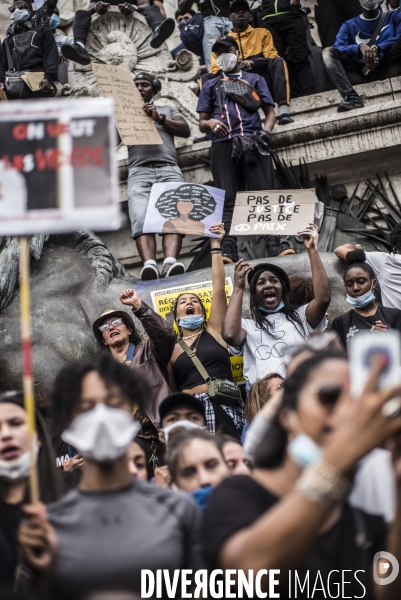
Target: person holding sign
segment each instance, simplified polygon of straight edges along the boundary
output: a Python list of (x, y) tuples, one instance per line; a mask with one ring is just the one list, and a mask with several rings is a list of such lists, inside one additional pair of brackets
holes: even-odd
[[(238, 45), (232, 36), (223, 36), (216, 41), (212, 49), (216, 56), (217, 65), (222, 69), (222, 76), (205, 82), (200, 94), (197, 109), (199, 116), (199, 128), (202, 133), (212, 133), (211, 168), (215, 186), (225, 190), (225, 198), (223, 216), (226, 235), (222, 243), (223, 257), (224, 262), (236, 262), (238, 258), (237, 238), (229, 235), (236, 195), (240, 188), (240, 182), (245, 181), (250, 190), (271, 190), (277, 188), (272, 161), (269, 151), (270, 133), (275, 125), (274, 102), (264, 79), (259, 75), (241, 71), (238, 62)], [(258, 111), (261, 107), (266, 117), (262, 126)]]
[[(262, 263), (254, 267), (240, 260), (235, 267), (234, 280), (234, 289), (223, 324), (223, 338), (228, 344), (238, 347), (243, 345), (244, 357), (244, 373), (248, 390), (254, 382), (268, 374), (273, 372), (285, 377), (286, 372), (284, 358), (285, 351), (288, 347), (306, 340), (312, 332), (325, 330), (327, 326), (325, 315), (331, 299), (331, 292), (328, 278), (317, 250), (319, 236), (316, 225), (312, 224), (298, 234), (304, 236), (304, 244), (307, 250), (311, 266), (314, 298), (309, 304), (296, 308), (289, 303), (290, 281), (286, 272), (276, 264)], [(241, 318), (244, 291), (247, 278), (250, 290), (250, 306), (252, 319)]]
[(144, 101), (143, 109), (147, 116), (152, 117), (164, 144), (138, 145), (128, 146), (129, 165), (128, 180), (128, 204), (133, 236), (141, 259), (144, 264), (140, 274), (141, 280), (149, 280), (173, 276), (183, 273), (185, 269), (183, 264), (177, 261), (182, 246), (182, 236), (177, 232), (167, 232), (163, 236), (163, 246), (164, 260), (162, 274), (158, 270), (156, 260), (156, 239), (154, 234), (143, 234), (143, 228), (152, 187), (155, 183), (178, 182), (185, 182), (178, 164), (178, 159), (174, 141), (175, 136), (186, 138), (190, 137), (190, 130), (188, 124), (179, 112), (172, 106), (154, 106), (154, 96), (161, 90), (161, 82), (153, 75), (146, 72), (141, 72), (133, 79)]
[[(219, 233), (219, 238), (211, 238), (212, 272), (213, 295), (209, 320), (205, 321), (206, 311), (201, 299), (194, 293), (182, 293), (177, 296), (173, 310), (174, 318), (179, 330), (179, 336), (170, 362), (171, 368), (171, 386), (185, 393), (195, 395), (205, 405), (206, 421), (209, 433), (223, 432), (236, 438), (241, 438), (243, 428), (245, 424), (244, 405), (238, 388), (233, 380), (227, 345), (222, 336), (222, 325), (227, 306), (225, 287), (225, 276), (222, 258), (221, 242), (224, 235), (224, 227), (222, 223), (210, 227), (211, 233)], [(215, 395), (207, 378), (227, 382), (234, 393), (232, 400)], [(196, 363), (191, 356), (191, 353), (196, 355)], [(238, 396), (234, 397), (237, 390)]]
[[(17, 535), (18, 527), (22, 519), (22, 504), (28, 500), (29, 479), (31, 468), (30, 436), (29, 432), (27, 412), (24, 407), (24, 401), (22, 392), (10, 391), (0, 394), (0, 557), (0, 596), (3, 597), (2, 593), (9, 597), (6, 592), (19, 591), (15, 587), (18, 582), (21, 569)], [(36, 412), (37, 438), (34, 443), (34, 451), (39, 479), (40, 500), (46, 504), (51, 503), (62, 497), (62, 482), (56, 468), (55, 458), (46, 429), (46, 425), (38, 412)]]

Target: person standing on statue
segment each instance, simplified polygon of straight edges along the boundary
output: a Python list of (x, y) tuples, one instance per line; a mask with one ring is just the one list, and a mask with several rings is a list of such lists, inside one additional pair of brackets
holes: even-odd
[(110, 6), (117, 6), (122, 14), (126, 16), (132, 15), (136, 10), (145, 17), (147, 23), (153, 32), (153, 36), (150, 42), (151, 47), (157, 49), (171, 36), (175, 28), (175, 22), (173, 18), (166, 18), (166, 14), (163, 6), (163, 0), (129, 0), (125, 2), (121, 2), (121, 0), (110, 0), (107, 2), (100, 1), (96, 2), (91, 2), (87, 10), (79, 10), (75, 13), (75, 17), (73, 25), (73, 35), (74, 41), (72, 44), (68, 42), (62, 46), (62, 53), (65, 58), (83, 65), (90, 65), (91, 59), (85, 47), (87, 36), (90, 29), (92, 16), (95, 14), (103, 15), (107, 13)]
[(143, 266), (140, 275), (141, 280), (153, 280), (162, 277), (169, 277), (181, 274), (185, 271), (184, 265), (177, 261), (182, 246), (182, 236), (176, 233), (163, 234), (163, 249), (164, 261), (161, 273), (159, 273), (156, 260), (156, 238), (154, 234), (143, 234), (143, 228), (152, 187), (154, 183), (185, 182), (178, 162), (178, 158), (174, 142), (174, 136), (186, 138), (190, 137), (190, 129), (186, 121), (180, 113), (171, 105), (155, 106), (153, 97), (161, 91), (161, 82), (152, 74), (145, 72), (141, 72), (133, 79), (144, 101), (143, 109), (147, 116), (151, 117), (155, 123), (156, 128), (164, 144), (146, 145), (136, 145), (128, 146), (128, 205), (132, 231), (132, 236), (135, 241)]
[[(238, 62), (238, 45), (232, 36), (223, 36), (216, 41), (212, 49), (216, 56), (216, 61), (222, 72), (222, 76), (205, 82), (200, 94), (197, 109), (199, 116), (199, 128), (202, 133), (212, 133), (211, 168), (215, 187), (225, 190), (225, 197), (223, 213), (223, 220), (226, 234), (221, 243), (223, 261), (227, 263), (238, 262), (237, 238), (229, 235), (236, 196), (244, 179), (251, 190), (268, 190), (277, 189), (272, 160), (269, 150), (270, 135), (275, 123), (274, 102), (264, 79), (259, 75), (240, 70)], [(224, 81), (233, 81), (241, 79), (252, 86), (254, 95), (260, 98), (260, 106), (266, 115), (263, 126), (258, 111), (247, 108), (226, 94)], [(275, 239), (279, 242), (278, 236), (267, 236)]]

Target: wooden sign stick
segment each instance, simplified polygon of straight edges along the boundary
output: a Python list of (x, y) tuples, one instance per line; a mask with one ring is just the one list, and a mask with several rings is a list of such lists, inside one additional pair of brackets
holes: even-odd
[(29, 246), (27, 237), (20, 237), (20, 263), (19, 272), (20, 294), (21, 328), (23, 364), (23, 380), (24, 406), (27, 413), (30, 439), (31, 455), (30, 486), (30, 495), (31, 503), (35, 504), (39, 502), (39, 489), (36, 456), (35, 458), (33, 447), (33, 442), (36, 436), (36, 427), (33, 386), (32, 367), (31, 321), (30, 314), (30, 267)]

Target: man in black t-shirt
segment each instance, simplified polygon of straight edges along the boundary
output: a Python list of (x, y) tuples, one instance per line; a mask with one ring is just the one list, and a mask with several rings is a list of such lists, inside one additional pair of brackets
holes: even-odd
[[(207, 71), (210, 71), (212, 58), (212, 47), (214, 43), (219, 37), (227, 35), (232, 30), (232, 24), (229, 18), (230, 13), (229, 9), (230, 5), (230, 0), (197, 0), (196, 3), (204, 19), (203, 53), (206, 65)], [(179, 0), (178, 4), (178, 8), (181, 14), (190, 10), (195, 0)]]
[(151, 47), (157, 49), (171, 36), (175, 28), (175, 21), (171, 18), (167, 18), (163, 6), (163, 0), (127, 0), (125, 3), (120, 0), (110, 0), (107, 2), (100, 1), (91, 3), (87, 10), (78, 10), (75, 15), (73, 30), (74, 44), (64, 44), (61, 49), (63, 55), (68, 59), (83, 65), (89, 65), (91, 60), (85, 48), (86, 40), (90, 28), (92, 16), (96, 13), (102, 15), (106, 14), (110, 6), (117, 6), (123, 15), (129, 16), (136, 10), (145, 17), (147, 23), (154, 33), (150, 43)]

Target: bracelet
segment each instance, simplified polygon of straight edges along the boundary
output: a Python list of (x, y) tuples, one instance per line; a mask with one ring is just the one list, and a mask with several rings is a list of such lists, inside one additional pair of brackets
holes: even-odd
[(219, 254), (217, 253), (221, 254), (223, 252), (221, 248), (212, 248), (211, 250), (211, 254)]
[(298, 481), (297, 486), (297, 491), (303, 496), (316, 503), (328, 503), (343, 501), (352, 487), (352, 483), (343, 477), (339, 471), (324, 459), (322, 459), (306, 469)]

